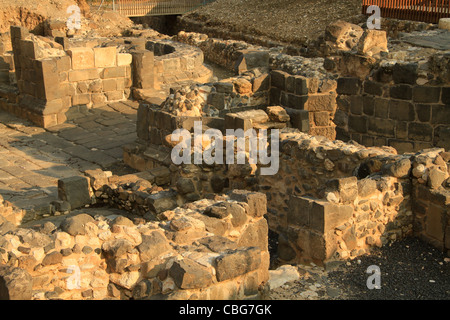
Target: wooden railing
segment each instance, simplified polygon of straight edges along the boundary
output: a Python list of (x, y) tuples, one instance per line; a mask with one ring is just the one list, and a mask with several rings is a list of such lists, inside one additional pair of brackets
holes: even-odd
[(177, 15), (186, 13), (210, 2), (213, 2), (210, 0), (115, 0), (114, 9), (120, 13), (128, 17), (145, 16), (170, 15)]
[(407, 20), (420, 21), (430, 23), (438, 23), (440, 18), (450, 17), (450, 0), (362, 0), (362, 13), (370, 15), (366, 11), (369, 6), (374, 5), (378, 6), (381, 10), (381, 17)]

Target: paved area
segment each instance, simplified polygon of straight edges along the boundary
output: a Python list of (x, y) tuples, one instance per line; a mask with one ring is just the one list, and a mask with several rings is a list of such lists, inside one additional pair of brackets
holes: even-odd
[(77, 175), (81, 175), (83, 171), (90, 169), (107, 168), (122, 160), (122, 146), (136, 140), (136, 118), (138, 103), (133, 101), (125, 101), (113, 103), (97, 108), (89, 110), (76, 110), (69, 113), (67, 122), (47, 129), (40, 128), (27, 121), (0, 110), (0, 193), (4, 199), (10, 201), (16, 206), (35, 213), (44, 214), (48, 211), (49, 202), (57, 199), (57, 179)]
[(443, 30), (437, 29), (439, 30), (434, 30), (422, 33), (417, 33), (405, 34), (400, 38), (404, 41), (415, 46), (437, 49), (438, 50), (450, 50), (450, 34), (447, 30)]

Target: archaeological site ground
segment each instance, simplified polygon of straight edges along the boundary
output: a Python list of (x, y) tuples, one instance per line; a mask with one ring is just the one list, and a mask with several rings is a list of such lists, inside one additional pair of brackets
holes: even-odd
[[(83, 0), (26, 1), (0, 0), (0, 300), (342, 300), (365, 299), (450, 300), (450, 5), (448, 0), (397, 1), (339, 0), (271, 1), (229, 0), (87, 1)], [(380, 5), (373, 11), (365, 11), (371, 5)]]

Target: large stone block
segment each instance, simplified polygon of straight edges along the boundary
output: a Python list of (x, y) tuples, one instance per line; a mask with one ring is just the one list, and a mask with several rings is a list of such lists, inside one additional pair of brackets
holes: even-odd
[(427, 214), (426, 221), (426, 234), (441, 242), (444, 241), (444, 234), (445, 226), (444, 224), (446, 220), (445, 217), (446, 213), (442, 208), (433, 204), (430, 204)]
[(213, 277), (208, 268), (188, 258), (184, 258), (183, 260), (174, 262), (172, 266), (169, 270), (169, 274), (173, 279), (176, 285), (181, 289), (195, 289), (204, 288), (209, 286), (213, 284)]
[(137, 248), (140, 254), (141, 261), (144, 262), (151, 261), (155, 259), (160, 255), (165, 253), (172, 249), (168, 241), (163, 234), (157, 231), (153, 231), (148, 235), (142, 235), (142, 242)]
[(300, 226), (309, 226), (310, 222), (310, 215), (312, 204), (314, 200), (306, 197), (300, 197), (295, 195), (291, 195), (289, 201), (289, 207), (287, 215), (287, 221), (289, 225)]
[(313, 202), (311, 210), (311, 227), (317, 231), (325, 233), (345, 223), (352, 217), (353, 213), (353, 208), (349, 205), (336, 205), (325, 201), (318, 200)]
[(92, 49), (90, 48), (85, 47), (81, 47), (79, 48), (70, 48), (67, 52), (71, 58), (72, 62), (72, 69), (74, 70), (78, 70), (94, 68), (95, 66), (94, 57), (94, 53)]
[(125, 77), (126, 75), (126, 70), (125, 66), (120, 66), (118, 67), (111, 67), (105, 68), (101, 74), (101, 77), (104, 79), (115, 78)]
[(112, 67), (116, 66), (117, 47), (99, 47), (97, 48), (93, 48), (94, 56), (94, 63), (96, 68)]
[(144, 89), (155, 88), (154, 67), (154, 53), (150, 51), (138, 51), (132, 53), (132, 57), (133, 81), (133, 85), (138, 88)]
[(19, 268), (7, 265), (0, 265), (0, 300), (31, 300), (32, 296), (32, 292), (33, 280), (30, 274), (26, 270)]
[(393, 72), (392, 76), (395, 83), (416, 84), (416, 81), (418, 77), (418, 64), (416, 63), (396, 63), (393, 68)]
[(274, 87), (275, 87), (281, 90), (285, 90), (286, 86), (286, 78), (289, 77), (289, 74), (283, 71), (277, 70), (275, 70), (271, 72), (271, 86)]
[(253, 50), (244, 50), (241, 55), (236, 62), (235, 71), (239, 74), (248, 70), (251, 70), (255, 68), (269, 68), (269, 54), (267, 51)]
[(343, 77), (344, 78), (339, 78), (337, 82), (337, 93), (340, 94), (350, 95), (354, 95), (359, 93), (362, 85), (361, 80), (357, 78), (353, 78)]
[(73, 176), (75, 177), (64, 178), (58, 180), (58, 199), (69, 202), (72, 209), (79, 208), (91, 203), (91, 199), (89, 189), (89, 183), (87, 178), (82, 176)]
[(432, 108), (432, 114), (431, 123), (434, 124), (450, 124), (450, 105), (433, 105)]
[(400, 84), (390, 87), (390, 97), (397, 99), (407, 100), (411, 100), (412, 98), (413, 91), (411, 86), (404, 84)]
[(336, 95), (334, 94), (309, 94), (306, 102), (304, 106), (304, 109), (310, 111), (325, 111), (334, 112), (336, 108)]
[(306, 110), (298, 110), (289, 108), (285, 108), (285, 109), (288, 114), (290, 118), (290, 122), (293, 128), (297, 128), (298, 129), (302, 132), (309, 132), (310, 128), (309, 116), (309, 112)]
[(433, 135), (433, 128), (431, 125), (423, 123), (409, 123), (408, 126), (408, 139), (411, 140), (427, 141), (428, 142), (432, 141)]
[(368, 119), (368, 133), (376, 136), (391, 137), (395, 137), (395, 122), (396, 121), (387, 119), (373, 118), (372, 117)]
[(262, 217), (267, 211), (267, 199), (265, 194), (259, 192), (255, 192), (243, 190), (233, 190), (230, 194), (230, 199), (238, 201), (247, 203), (249, 206), (247, 214), (253, 217)]
[(251, 247), (243, 249), (230, 250), (215, 259), (216, 276), (218, 281), (223, 281), (235, 278), (242, 275), (255, 270), (261, 265), (261, 252), (258, 248)]
[(415, 87), (414, 87), (412, 92), (413, 100), (414, 102), (425, 103), (438, 103), (440, 100), (441, 91), (441, 87), (423, 86), (417, 86)]
[(88, 69), (86, 70), (75, 70), (69, 71), (68, 75), (68, 79), (70, 82), (74, 82), (90, 80), (94, 80), (100, 77), (98, 69)]
[(389, 118), (394, 120), (407, 121), (413, 121), (415, 120), (415, 116), (414, 105), (411, 103), (406, 101), (396, 100), (390, 100), (389, 103)]
[(127, 66), (131, 65), (132, 61), (132, 55), (128, 53), (118, 53), (117, 56), (117, 66)]

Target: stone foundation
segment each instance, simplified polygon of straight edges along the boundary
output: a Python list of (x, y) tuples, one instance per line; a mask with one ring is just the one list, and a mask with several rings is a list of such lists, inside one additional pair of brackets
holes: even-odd
[[(100, 171), (88, 172), (90, 184), (97, 203), (102, 202), (137, 213), (133, 221), (123, 216), (92, 216), (85, 213), (70, 215), (58, 225), (49, 222), (38, 224), (30, 228), (18, 228), (0, 236), (0, 262), (8, 267), (7, 271), (24, 275), (15, 282), (6, 282), (2, 291), (9, 294), (8, 299), (206, 299), (211, 300), (261, 298), (268, 278), (269, 259), (268, 246), (268, 227), (264, 216), (266, 212), (266, 200), (264, 194), (237, 190), (227, 195), (217, 196), (210, 200), (205, 199), (178, 207), (176, 199), (167, 207), (169, 190), (159, 190), (147, 180), (130, 184), (131, 178), (112, 176)], [(145, 212), (144, 217), (152, 217), (150, 222), (142, 217), (139, 212)], [(25, 288), (19, 293), (14, 291), (19, 285)]]

